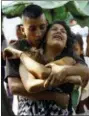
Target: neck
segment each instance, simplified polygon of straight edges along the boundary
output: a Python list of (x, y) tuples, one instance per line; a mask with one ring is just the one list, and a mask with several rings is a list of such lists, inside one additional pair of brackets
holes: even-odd
[(45, 55), (47, 59), (53, 61), (55, 57), (59, 54), (61, 54), (62, 51), (58, 49), (60, 48), (54, 47), (46, 46)]
[(33, 47), (38, 48), (40, 46), (38, 44), (34, 44), (32, 43), (33, 42), (27, 41), (29, 45), (31, 45)]

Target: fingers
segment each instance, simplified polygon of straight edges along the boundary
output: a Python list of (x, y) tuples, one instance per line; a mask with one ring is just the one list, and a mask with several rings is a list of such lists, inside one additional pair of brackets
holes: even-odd
[(4, 54), (4, 58), (7, 58), (5, 57), (9, 58), (13, 56), (12, 52), (8, 49), (5, 49), (3, 53)]
[(49, 86), (50, 82), (52, 79), (53, 74), (51, 73), (47, 80), (45, 81), (44, 86), (45, 87), (47, 88)]
[(50, 86), (54, 87), (59, 85), (60, 83), (58, 77), (58, 75), (56, 74), (54, 75), (53, 75), (52, 79), (49, 86)]
[(50, 81), (49, 86), (51, 86), (51, 87), (55, 86), (56, 82), (56, 79), (54, 78), (52, 78), (51, 83)]

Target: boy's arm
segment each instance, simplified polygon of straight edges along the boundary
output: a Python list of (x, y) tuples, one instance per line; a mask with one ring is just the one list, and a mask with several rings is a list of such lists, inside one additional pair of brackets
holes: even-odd
[[(61, 93), (51, 92), (50, 91), (46, 91), (35, 93), (28, 93), (24, 87), (22, 83), (20, 76), (19, 78), (19, 74), (18, 67), (20, 66), (15, 64), (19, 64), (18, 60), (14, 59), (12, 60), (7, 60), (6, 63), (6, 69), (7, 67), (6, 73), (7, 71), (6, 75), (6, 79), (4, 79), (8, 82), (9, 86), (10, 89), (13, 94), (15, 94), (27, 97), (30, 99), (30, 98), (34, 100), (52, 100), (57, 101), (55, 102), (59, 104), (61, 99), (62, 102), (61, 98), (65, 97), (65, 99), (66, 101), (64, 102), (68, 102), (68, 96), (63, 95), (63, 97)], [(66, 98), (67, 96), (67, 100)], [(60, 95), (61, 94), (61, 97)], [(62, 104), (63, 106), (63, 103)], [(65, 106), (65, 103), (64, 104)]]
[[(56, 103), (64, 108), (66, 108), (68, 106), (69, 100), (69, 95), (68, 94), (60, 93), (56, 92), (46, 91), (35, 93), (28, 93), (25, 89), (21, 81), (18, 77), (12, 78), (13, 77), (9, 77), (8, 80), (9, 87), (11, 91), (14, 95), (20, 95), (26, 97), (31, 100), (54, 100)], [(65, 100), (60, 100), (63, 99)]]
[(26, 69), (36, 77), (40, 79), (46, 79), (49, 75), (51, 72), (51, 68), (48, 68), (44, 66), (44, 65), (39, 63), (35, 61), (31, 58), (25, 54), (23, 52), (22, 55), (20, 57), (21, 62), (23, 63)]
[(24, 86), (27, 91), (28, 92), (32, 93), (36, 93), (42, 91), (44, 91), (46, 89), (48, 88), (44, 88), (44, 84), (45, 80), (40, 79), (36, 79), (36, 77), (35, 77), (29, 72), (28, 71), (23, 64), (20, 64), (19, 71), (22, 82)]
[(51, 82), (52, 84), (54, 83), (58, 84), (57, 85), (61, 83), (65, 80), (67, 76), (75, 76), (76, 79), (77, 76), (75, 75), (79, 75), (80, 76), (83, 83), (87, 80), (89, 80), (89, 68), (86, 66), (82, 64), (77, 64), (74, 66), (61, 66), (60, 66), (53, 64), (55, 63), (51, 64), (52, 69), (56, 70), (53, 72), (56, 72), (55, 75), (51, 73), (51, 76), (49, 76), (44, 85), (46, 88), (49, 84), (49, 87)]
[(26, 69), (36, 77), (40, 79), (46, 79), (49, 75), (51, 71), (51, 69), (49, 68), (47, 68), (43, 65), (37, 62), (31, 58), (23, 52), (12, 47), (9, 47), (5, 49), (4, 52), (5, 56), (9, 59), (13, 59), (17, 57), (20, 58), (21, 61), (24, 65)]

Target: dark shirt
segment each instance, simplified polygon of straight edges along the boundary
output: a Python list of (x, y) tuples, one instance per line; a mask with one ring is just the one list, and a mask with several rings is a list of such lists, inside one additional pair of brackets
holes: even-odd
[[(6, 59), (6, 74), (5, 81), (7, 82), (8, 81), (8, 77), (11, 77), (13, 78), (16, 77), (14, 78), (19, 77), (20, 78), (19, 72), (19, 68), (20, 60), (19, 58), (15, 59)], [(28, 41), (22, 40), (18, 40), (14, 42), (9, 45), (16, 49), (23, 51), (29, 51), (30, 47), (30, 45), (26, 42)]]

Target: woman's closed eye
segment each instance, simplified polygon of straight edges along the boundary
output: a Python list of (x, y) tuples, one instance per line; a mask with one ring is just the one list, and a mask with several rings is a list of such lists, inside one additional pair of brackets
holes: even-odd
[(61, 32), (66, 34), (67, 33), (66, 30), (62, 29)]
[(55, 28), (53, 28), (50, 30), (56, 31), (57, 31), (57, 30), (56, 26)]

